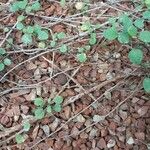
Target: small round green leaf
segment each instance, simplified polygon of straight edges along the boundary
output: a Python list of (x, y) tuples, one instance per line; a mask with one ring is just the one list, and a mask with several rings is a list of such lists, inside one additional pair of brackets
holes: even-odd
[(31, 26), (27, 26), (26, 31), (28, 33), (32, 34), (34, 30), (35, 29)]
[(47, 31), (45, 30), (40, 30), (38, 33), (38, 39), (41, 40), (47, 40), (49, 37), (49, 35)]
[(129, 43), (129, 36), (126, 32), (122, 32), (118, 34), (118, 41), (121, 43), (125, 44)]
[(43, 108), (38, 108), (37, 109), (36, 108), (34, 112), (35, 116), (36, 119), (40, 119), (44, 118), (45, 114), (45, 112)]
[(144, 19), (139, 18), (141, 19), (137, 19), (134, 21), (134, 25), (139, 28), (142, 29), (144, 26)]
[(0, 55), (5, 55), (6, 54), (6, 50), (4, 48), (0, 48)]
[(24, 44), (31, 44), (32, 42), (32, 36), (29, 34), (25, 33), (22, 37), (21, 39)]
[(85, 53), (79, 53), (81, 54), (77, 54), (77, 60), (82, 63), (86, 61), (87, 59), (87, 57)]
[(146, 43), (150, 43), (150, 31), (142, 31), (141, 33), (140, 31), (139, 38), (140, 40)]
[(37, 106), (43, 107), (45, 103), (43, 99), (39, 97), (40, 98), (35, 98), (34, 101), (34, 105)]
[(52, 109), (50, 105), (49, 104), (46, 108), (47, 113), (52, 113)]
[(28, 13), (26, 14), (31, 13), (32, 9), (32, 7), (31, 6), (27, 6), (25, 10), (25, 12)]
[(32, 10), (36, 11), (40, 10), (41, 6), (42, 5), (38, 2), (40, 1), (37, 1), (33, 3), (31, 7), (32, 9)]
[(63, 101), (63, 97), (61, 96), (57, 96), (52, 100), (57, 104), (61, 104)]
[(24, 25), (20, 22), (18, 22), (16, 26), (16, 27), (18, 30), (22, 30), (24, 27)]
[(150, 17), (150, 11), (148, 10), (143, 13), (143, 17), (144, 19), (148, 19), (149, 21)]
[(132, 61), (133, 64), (137, 64), (137, 65), (141, 64), (141, 63), (143, 59), (143, 51), (139, 49), (133, 49), (129, 52), (128, 57), (131, 63)]
[(90, 36), (89, 44), (92, 45), (96, 44), (97, 40), (96, 37), (96, 33), (91, 33)]
[(66, 37), (66, 34), (63, 32), (61, 32), (57, 34), (57, 38), (60, 39), (62, 39)]
[(50, 45), (53, 49), (56, 45), (56, 42), (54, 41), (50, 41)]
[(143, 83), (144, 90), (148, 93), (150, 93), (150, 78), (144, 78)]
[(64, 44), (59, 48), (60, 52), (65, 53), (69, 50), (68, 49), (67, 45)]
[(53, 110), (56, 112), (60, 112), (62, 109), (62, 108), (60, 104), (56, 104), (53, 106)]
[(43, 48), (43, 50), (46, 46), (47, 45), (43, 42), (39, 42), (38, 44), (38, 48)]
[(5, 58), (3, 61), (3, 62), (6, 66), (10, 66), (12, 62), (9, 58)]
[(17, 144), (20, 144), (24, 142), (25, 140), (24, 136), (20, 134), (16, 134), (15, 137)]
[(27, 132), (28, 131), (29, 131), (31, 126), (29, 122), (29, 121), (25, 122), (23, 124), (23, 130)]
[(131, 37), (135, 37), (137, 34), (137, 28), (134, 26), (130, 26), (128, 29), (128, 33)]
[(117, 38), (118, 36), (118, 35), (117, 31), (115, 27), (110, 27), (112, 28), (107, 28), (109, 29), (104, 30), (103, 35), (106, 39), (111, 40), (113, 40)]
[(25, 19), (25, 16), (21, 15), (19, 17), (18, 15), (17, 21), (21, 22), (22, 21)]
[(5, 67), (6, 66), (2, 63), (0, 63), (0, 71), (3, 71)]

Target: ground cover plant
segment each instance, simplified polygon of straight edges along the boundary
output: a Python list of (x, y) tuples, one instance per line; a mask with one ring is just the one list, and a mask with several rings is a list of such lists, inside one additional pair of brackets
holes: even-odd
[(150, 115), (150, 26), (150, 0), (113, 1), (81, 0), (82, 1), (62, 0), (13, 0), (11, 1), (3, 0), (0, 3), (0, 85), (0, 146), (4, 149), (42, 149), (46, 150), (51, 149), (57, 150), (84, 149), (96, 150), (105, 149), (150, 149), (150, 133), (149, 129)]

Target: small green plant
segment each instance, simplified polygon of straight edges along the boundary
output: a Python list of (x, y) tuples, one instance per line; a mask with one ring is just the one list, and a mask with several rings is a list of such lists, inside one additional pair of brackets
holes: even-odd
[(10, 66), (11, 64), (12, 63), (10, 59), (6, 57), (6, 50), (4, 48), (0, 48), (0, 71), (3, 71), (4, 70), (6, 66)]
[(24, 135), (20, 134), (16, 134), (15, 137), (17, 144), (20, 144), (24, 142), (25, 140)]
[[(126, 14), (121, 15), (118, 19), (110, 19), (109, 22), (111, 25), (110, 27), (105, 30), (104, 29), (103, 36), (108, 40), (113, 40), (117, 39), (120, 43), (125, 44), (131, 44), (133, 39), (135, 39), (140, 42), (143, 42), (143, 44), (148, 45), (150, 42), (150, 31), (143, 29), (145, 26), (145, 22), (150, 19), (150, 11), (148, 10), (142, 14), (143, 17), (139, 19), (134, 20), (131, 18)], [(143, 62), (144, 57), (143, 50), (142, 52), (141, 48), (132, 48), (129, 53), (128, 56), (130, 62), (136, 65), (140, 65), (142, 67), (148, 68), (149, 65), (146, 64), (150, 64), (150, 62)], [(145, 77), (143, 81), (143, 86), (144, 90), (148, 93), (150, 93), (150, 79), (149, 77)], [(144, 2), (146, 2), (145, 4), (148, 2), (146, 1)]]
[(52, 100), (49, 99), (47, 103), (41, 98), (40, 97), (35, 99), (34, 102), (35, 107), (36, 105), (36, 109), (34, 111), (34, 115), (36, 119), (40, 119), (44, 118), (46, 114), (52, 114), (52, 112), (60, 112), (62, 110), (62, 106), (63, 98), (62, 96), (57, 96)]

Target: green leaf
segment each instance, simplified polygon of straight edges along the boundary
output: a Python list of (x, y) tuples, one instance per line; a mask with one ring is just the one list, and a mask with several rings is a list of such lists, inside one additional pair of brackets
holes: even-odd
[(150, 8), (150, 0), (145, 0), (145, 3), (148, 8)]
[(6, 66), (2, 63), (0, 63), (0, 71), (3, 71), (5, 67)]
[(119, 18), (119, 20), (123, 25), (124, 30), (126, 30), (131, 26), (132, 26), (133, 23), (132, 22), (131, 18), (129, 18), (127, 14), (122, 14)]
[(68, 49), (67, 45), (63, 44), (60, 48), (60, 50), (59, 48), (60, 52), (65, 53), (69, 50)]
[(5, 58), (3, 61), (3, 62), (6, 66), (10, 66), (12, 62), (11, 61), (9, 58)]
[(32, 42), (32, 36), (29, 34), (25, 33), (22, 37), (21, 39), (24, 44), (31, 44)]
[(20, 144), (24, 142), (25, 140), (24, 136), (20, 134), (16, 134), (15, 137), (17, 144)]
[(150, 43), (150, 31), (142, 31), (141, 33), (140, 31), (139, 38), (140, 40), (146, 43)]
[(79, 53), (81, 54), (77, 54), (77, 60), (82, 63), (86, 61), (87, 59), (87, 57), (85, 53)]
[(90, 31), (91, 29), (91, 23), (88, 21), (84, 22), (81, 26), (81, 30), (84, 31)]
[(66, 3), (66, 0), (60, 0), (60, 3), (61, 7), (65, 7)]
[(141, 64), (141, 63), (143, 59), (143, 51), (139, 49), (131, 49), (131, 50), (128, 55), (128, 57), (131, 63), (132, 61), (133, 64), (137, 64), (137, 65)]
[(17, 21), (20, 22), (24, 20), (25, 18), (25, 16), (21, 15), (17, 17)]
[(150, 78), (144, 78), (143, 83), (144, 90), (148, 93), (150, 93)]
[(18, 3), (19, 2), (14, 2), (10, 7), (10, 11), (13, 12), (15, 12), (19, 10)]
[(25, 10), (25, 12), (28, 13), (26, 14), (31, 13), (32, 9), (32, 7), (31, 6), (27, 6)]
[(31, 126), (29, 122), (29, 121), (25, 122), (23, 124), (23, 130), (27, 132), (28, 131), (29, 131)]
[(35, 24), (33, 28), (34, 28), (34, 32), (38, 34), (41, 30), (41, 26), (37, 24)]
[(6, 50), (4, 48), (0, 48), (0, 55), (5, 55), (6, 54)]
[(43, 40), (47, 40), (49, 37), (48, 31), (46, 30), (40, 30), (38, 33), (38, 39), (42, 41)]
[(88, 51), (92, 48), (91, 47), (90, 45), (86, 45), (85, 47), (84, 45), (84, 48), (87, 52)]
[(96, 33), (91, 33), (90, 36), (89, 44), (92, 45), (96, 44), (97, 40), (96, 37)]
[(149, 21), (150, 17), (150, 11), (146, 10), (148, 11), (146, 11), (143, 13), (143, 17), (144, 19), (148, 19)]
[(52, 108), (49, 104), (46, 108), (47, 113), (52, 113)]
[(16, 26), (16, 27), (18, 30), (22, 30), (24, 27), (24, 25), (20, 22), (18, 22)]
[(36, 11), (40, 10), (41, 6), (42, 5), (38, 2), (40, 1), (37, 1), (33, 3), (31, 7), (32, 10)]
[(79, 53), (82, 53), (86, 50), (82, 47), (79, 47), (78, 50)]
[(125, 44), (129, 43), (129, 36), (126, 32), (122, 32), (118, 34), (118, 41), (121, 43)]
[(106, 39), (111, 40), (113, 40), (117, 38), (118, 36), (118, 35), (117, 31), (115, 27), (111, 27), (109, 28), (105, 30), (104, 29), (103, 35)]
[(61, 96), (57, 96), (52, 100), (57, 104), (61, 104), (63, 101), (63, 97)]
[(43, 99), (39, 97), (40, 98), (35, 98), (34, 101), (34, 105), (37, 106), (43, 107), (45, 103)]
[(60, 39), (62, 39), (66, 37), (66, 34), (63, 32), (61, 32), (57, 34), (57, 38)]
[(53, 110), (56, 112), (61, 112), (62, 108), (60, 104), (56, 104), (53, 106)]
[(9, 28), (5, 27), (3, 30), (5, 33), (8, 32), (9, 32)]
[(38, 48), (43, 48), (43, 50), (46, 46), (47, 45), (43, 42), (39, 42), (38, 44)]
[(128, 29), (128, 33), (131, 37), (135, 37), (137, 34), (137, 28), (134, 26), (130, 26)]
[(27, 26), (26, 31), (28, 33), (32, 34), (34, 32), (34, 28), (31, 26)]
[(134, 21), (134, 25), (139, 28), (142, 29), (144, 26), (144, 19), (139, 18), (141, 19), (137, 19)]
[(40, 119), (44, 118), (45, 114), (45, 112), (43, 108), (38, 108), (37, 109), (36, 108), (34, 112), (35, 116), (36, 119)]
[(56, 42), (53, 40), (54, 41), (50, 41), (50, 45), (53, 49), (56, 45)]
[(18, 6), (20, 10), (24, 10), (25, 9), (27, 4), (28, 4), (28, 0), (24, 0), (22, 1), (18, 1)]

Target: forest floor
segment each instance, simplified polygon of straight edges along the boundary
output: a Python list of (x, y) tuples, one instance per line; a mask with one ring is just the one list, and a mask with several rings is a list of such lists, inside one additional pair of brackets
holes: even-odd
[[(108, 1), (90, 0), (90, 3), (87, 2), (85, 10), (80, 10), (77, 5), (77, 1), (73, 0), (67, 1), (64, 7), (61, 6), (59, 1), (53, 0), (40, 0), (41, 6), (40, 11), (26, 15), (24, 22), (27, 25), (38, 24), (54, 33), (58, 33), (62, 32), (66, 34), (66, 38), (60, 40), (58, 46), (51, 48), (37, 48), (37, 40), (34, 38), (31, 45), (25, 46), (21, 43), (22, 32), (16, 29), (17, 18), (21, 13), (19, 12), (13, 13), (9, 11), (10, 1), (0, 0), (0, 46), (5, 48), (8, 39), (12, 37), (13, 41), (10, 47), (6, 48), (8, 56), (13, 63), (4, 70), (0, 72), (0, 149), (5, 150), (18, 150), (16, 149), (26, 150), (30, 149), (37, 150), (127, 150), (147, 150), (150, 142), (150, 95), (145, 93), (141, 85), (143, 78), (144, 71), (139, 67), (131, 64), (128, 59), (128, 53), (130, 46), (121, 44), (115, 40), (111, 41), (107, 41), (102, 35), (103, 30), (105, 29), (108, 18), (117, 17), (119, 14), (132, 11), (135, 15), (139, 15), (134, 12), (136, 6), (130, 1), (119, 1), (116, 3), (112, 1)], [(102, 27), (97, 31), (97, 42), (86, 52), (87, 56), (87, 60), (83, 63), (77, 61), (76, 55), (79, 48), (83, 47), (88, 41), (88, 35), (80, 30), (80, 25), (89, 20), (93, 24), (100, 24)], [(33, 101), (38, 97), (42, 98), (46, 104), (48, 99), (52, 99), (59, 95), (63, 97), (62, 108), (61, 112), (54, 112), (47, 114), (41, 119), (35, 119), (33, 111), (36, 107)], [(60, 53), (58, 49), (65, 43), (69, 48), (68, 53)], [(29, 131), (24, 131), (23, 126), (24, 120), (28, 120), (31, 126)], [(20, 140), (23, 136), (23, 143), (20, 144), (16, 142), (16, 135), (21, 135)], [(11, 30), (7, 32), (2, 31), (7, 28)], [(50, 43), (49, 38), (45, 43)]]

